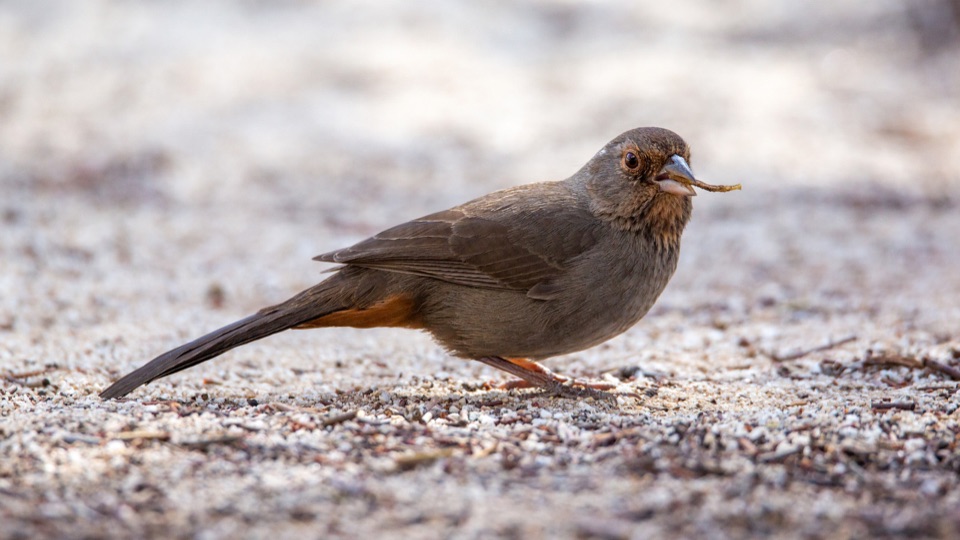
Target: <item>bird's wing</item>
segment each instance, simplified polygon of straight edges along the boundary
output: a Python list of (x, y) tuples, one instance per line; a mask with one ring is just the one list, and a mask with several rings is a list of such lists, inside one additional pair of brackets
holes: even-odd
[(472, 287), (522, 291), (535, 298), (548, 299), (558, 292), (556, 282), (572, 260), (589, 250), (597, 241), (597, 220), (562, 183), (540, 183), (497, 192), (452, 209), (436, 213), (396, 226), (347, 248), (319, 255), (315, 260), (352, 265), (423, 276)]

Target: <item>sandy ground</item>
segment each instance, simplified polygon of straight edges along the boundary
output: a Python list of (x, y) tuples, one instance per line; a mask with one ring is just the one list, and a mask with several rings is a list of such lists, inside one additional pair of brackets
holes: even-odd
[[(960, 374), (960, 52), (955, 29), (935, 4), (735, 1), (656, 4), (527, 2), (470, 6), (438, 1), (387, 7), (373, 2), (4, 2), (0, 12), (0, 537), (398, 537), (409, 538), (888, 537), (956, 537), (960, 532), (959, 380)], [(103, 402), (95, 395), (112, 380), (168, 348), (281, 299), (323, 277), (311, 256), (355, 241), (388, 226), (509, 185), (568, 176), (617, 133), (641, 125), (661, 125), (681, 133), (694, 149), (694, 168), (707, 181), (745, 184), (742, 193), (700, 195), (685, 238), (680, 269), (652, 313), (630, 332), (597, 348), (550, 361), (563, 374), (625, 381), (645, 397), (609, 404), (490, 389), (506, 376), (448, 355), (423, 335), (403, 330), (320, 330), (275, 336), (139, 390), (124, 401)]]

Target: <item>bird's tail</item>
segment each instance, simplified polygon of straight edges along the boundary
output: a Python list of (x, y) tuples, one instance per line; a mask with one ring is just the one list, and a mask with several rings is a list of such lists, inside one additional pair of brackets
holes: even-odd
[(284, 303), (271, 307), (205, 335), (193, 341), (162, 354), (143, 366), (120, 379), (100, 393), (101, 398), (110, 399), (124, 396), (140, 386), (209, 360), (234, 348), (291, 328), (342, 309), (342, 305), (335, 290), (343, 285), (338, 274), (329, 279), (300, 293)]

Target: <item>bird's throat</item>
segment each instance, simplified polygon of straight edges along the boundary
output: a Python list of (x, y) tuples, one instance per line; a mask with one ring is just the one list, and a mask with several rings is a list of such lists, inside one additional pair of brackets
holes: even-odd
[(641, 232), (647, 235), (662, 249), (674, 249), (679, 247), (682, 233), (692, 214), (692, 200), (688, 197), (664, 193), (656, 195), (647, 208), (646, 213), (642, 222), (645, 230)]

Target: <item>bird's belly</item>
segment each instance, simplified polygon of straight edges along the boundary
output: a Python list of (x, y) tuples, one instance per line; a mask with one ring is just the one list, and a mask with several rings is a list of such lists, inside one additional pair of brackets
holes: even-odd
[(540, 359), (577, 351), (597, 345), (629, 329), (647, 313), (665, 287), (676, 265), (675, 259), (671, 261), (643, 261), (640, 265), (621, 260), (615, 267), (603, 269), (587, 268), (564, 279), (569, 282), (559, 297), (549, 300), (530, 299), (523, 292), (467, 288), (447, 284), (441, 285), (443, 301), (427, 310), (429, 320), (425, 325), (441, 344), (456, 354), (467, 357), (498, 356)]

